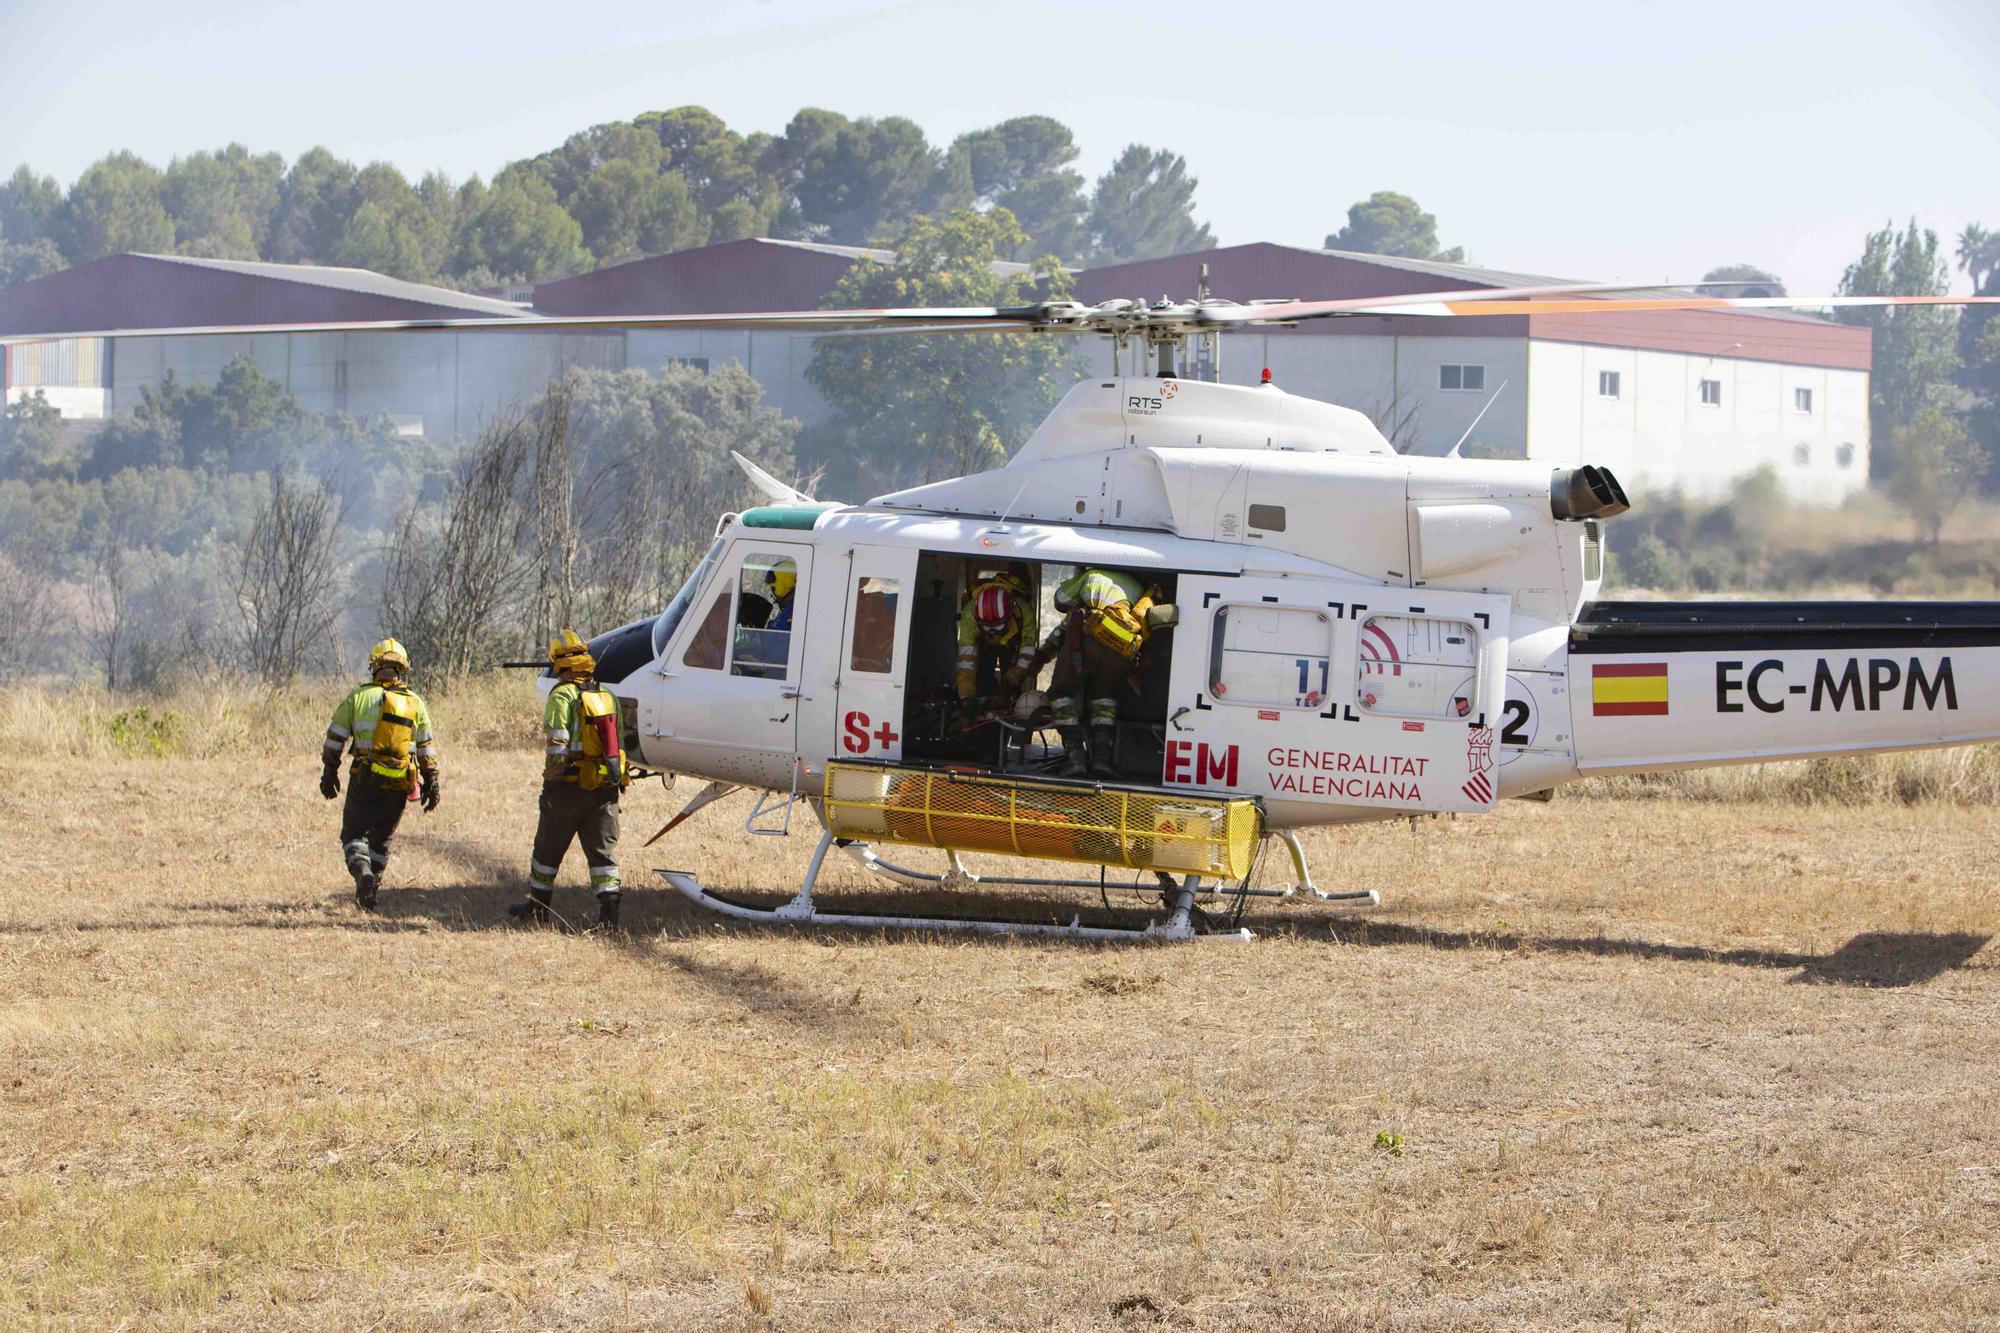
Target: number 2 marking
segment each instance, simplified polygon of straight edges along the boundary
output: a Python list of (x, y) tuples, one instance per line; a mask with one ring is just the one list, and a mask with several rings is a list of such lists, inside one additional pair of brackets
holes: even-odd
[(1504, 712), (1506, 720), (1500, 736), (1500, 743), (1504, 746), (1525, 747), (1530, 742), (1526, 728), (1530, 717), (1530, 706), (1525, 700), (1510, 699), (1505, 702)]

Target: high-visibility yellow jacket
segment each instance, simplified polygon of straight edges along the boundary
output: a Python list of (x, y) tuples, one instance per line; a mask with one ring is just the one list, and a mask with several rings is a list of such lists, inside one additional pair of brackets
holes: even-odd
[(1145, 593), (1146, 585), (1132, 575), (1095, 568), (1084, 568), (1061, 585), (1056, 592), (1057, 605), (1066, 607), (1079, 605), (1087, 609), (1100, 608), (1122, 602), (1136, 604)]
[[(351, 748), (354, 775), (366, 776), (385, 785), (414, 785), (415, 777), (412, 767), (427, 773), (438, 770), (437, 750), (426, 705), (420, 696), (395, 681), (385, 685), (373, 681), (355, 687), (337, 707), (327, 729), (323, 754), (334, 761)], [(395, 715), (407, 720), (409, 734), (407, 755), (377, 754), (376, 735), (386, 704)]]

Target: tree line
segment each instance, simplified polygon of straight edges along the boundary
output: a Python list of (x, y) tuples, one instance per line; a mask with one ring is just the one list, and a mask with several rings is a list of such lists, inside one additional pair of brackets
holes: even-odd
[(684, 107), (584, 129), (554, 149), (506, 165), (490, 180), (455, 181), (435, 171), (414, 182), (388, 163), (356, 164), (316, 147), (292, 162), (236, 144), (174, 158), (163, 170), (127, 151), (113, 152), (86, 168), (68, 188), (22, 164), (0, 188), (0, 286), (125, 251), (366, 268), (408, 280), (472, 289), (558, 278), (629, 258), (758, 236), (863, 244), (884, 240), (917, 216), (1003, 207), (1017, 219), (1025, 238), (1010, 259), (1053, 254), (1071, 264), (1102, 264), (1209, 248), (1215, 238), (1195, 217), (1196, 179), (1173, 151), (1133, 144), (1089, 186), (1073, 165), (1080, 154), (1070, 129), (1046, 115), (1017, 117), (934, 146), (916, 123), (902, 117), (856, 118), (812, 107), (798, 112), (780, 134), (736, 132), (706, 108)]
[(214, 386), (182, 386), (170, 378), (131, 416), (79, 438), (46, 412), (9, 411), (0, 438), (0, 678), (49, 673), (100, 679), (113, 688), (165, 689), (187, 679), (248, 678), (271, 682), (354, 667), (365, 644), (391, 631), (407, 642), (433, 680), (531, 651), (563, 623), (598, 631), (659, 610), (706, 547), (718, 515), (753, 498), (729, 456), (737, 450), (779, 476), (794, 476), (797, 424), (762, 402), (762, 388), (740, 367), (568, 372), (464, 443), (400, 439), (387, 424), (310, 413), (245, 355), (229, 363)]

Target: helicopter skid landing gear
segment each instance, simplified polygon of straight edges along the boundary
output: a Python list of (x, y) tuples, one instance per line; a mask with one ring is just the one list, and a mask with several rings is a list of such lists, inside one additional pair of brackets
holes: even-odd
[[(1246, 928), (1208, 933), (1196, 930), (1194, 903), (1200, 889), (1198, 876), (1190, 875), (1165, 887), (1168, 917), (1140, 928), (1085, 926), (1077, 916), (1066, 925), (983, 918), (917, 917), (870, 913), (823, 911), (814, 905), (812, 893), (828, 853), (837, 841), (830, 832), (821, 836), (797, 895), (787, 903), (766, 910), (727, 900), (703, 888), (693, 873), (662, 869), (661, 876), (674, 888), (699, 906), (738, 919), (778, 924), (819, 925), (941, 931), (960, 930), (986, 934), (1045, 936), (1071, 939), (1185, 941), (1195, 939), (1249, 940), (1254, 936)], [(910, 871), (895, 875), (933, 884), (970, 883), (974, 879), (954, 858), (947, 876), (916, 876)], [(1098, 887), (1093, 883), (1051, 880), (1034, 883)], [(1030, 883), (994, 880), (988, 883)]]
[(1374, 889), (1338, 891), (1321, 890), (1312, 879), (1303, 848), (1295, 832), (1288, 830), (1277, 830), (1272, 833), (1286, 848), (1291, 858), (1297, 883), (1283, 892), (1288, 895), (1296, 889), (1309, 890), (1318, 901), (1362, 907), (1379, 907), (1381, 900), (1380, 893)]

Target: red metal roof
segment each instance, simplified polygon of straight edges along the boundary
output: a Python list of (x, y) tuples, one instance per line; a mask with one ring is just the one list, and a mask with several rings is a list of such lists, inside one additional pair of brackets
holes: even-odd
[(533, 304), (538, 313), (554, 316), (747, 312), (817, 309), (860, 254), (888, 254), (841, 247), (816, 247), (753, 238), (636, 260), (583, 275), (537, 285)]
[(394, 279), (363, 270), (119, 254), (0, 290), (0, 334), (55, 334), (105, 330), (249, 324), (484, 317), (527, 314), (512, 304)]

